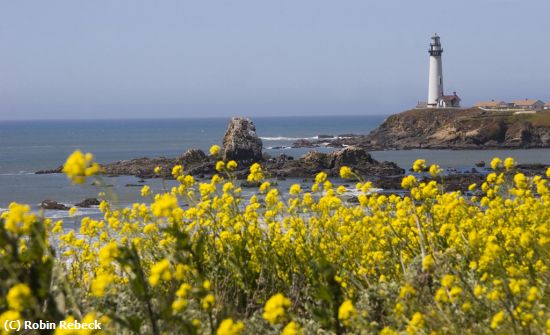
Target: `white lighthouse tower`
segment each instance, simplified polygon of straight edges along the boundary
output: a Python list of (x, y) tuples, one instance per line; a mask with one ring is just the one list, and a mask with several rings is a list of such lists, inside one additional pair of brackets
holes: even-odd
[(439, 103), (439, 99), (443, 96), (443, 85), (442, 62), (442, 54), (443, 50), (441, 45), (440, 38), (436, 33), (431, 39), (430, 47), (429, 52), (430, 56), (429, 65), (429, 88), (427, 106), (432, 108), (437, 107)]

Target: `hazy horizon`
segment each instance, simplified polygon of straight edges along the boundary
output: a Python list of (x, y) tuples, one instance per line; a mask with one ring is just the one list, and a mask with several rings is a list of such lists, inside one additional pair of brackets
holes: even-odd
[(547, 43), (550, 29), (547, 24), (550, 4), (547, 0), (486, 0), (454, 2), (427, 0), (421, 2), (351, 0), (339, 2), (320, 0), (261, 2), (250, 0), (221, 1), (214, 3), (168, 0), (157, 2), (134, 0), (79, 2), (66, 0), (38, 1), (0, 1), (0, 120), (97, 119), (226, 117), (236, 115), (255, 117), (326, 115), (387, 115), (411, 108), (427, 98), (428, 74), (428, 46), (431, 34), (439, 33), (443, 47), (443, 71), (445, 93), (457, 91), (466, 107), (480, 100), (535, 98), (550, 102), (550, 47)]

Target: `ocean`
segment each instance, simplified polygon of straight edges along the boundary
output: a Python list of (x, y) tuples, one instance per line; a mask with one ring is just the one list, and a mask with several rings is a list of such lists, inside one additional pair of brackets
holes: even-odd
[[(197, 148), (207, 151), (211, 145), (221, 143), (229, 118), (196, 118), (188, 119), (41, 121), (10, 121), (0, 122), (0, 209), (5, 208), (13, 201), (30, 204), (35, 209), (43, 199), (50, 199), (69, 205), (90, 197), (97, 197), (98, 189), (93, 185), (72, 186), (65, 176), (60, 174), (38, 175), (33, 173), (38, 170), (54, 168), (61, 165), (69, 154), (77, 149), (94, 154), (98, 162), (103, 163), (132, 158), (161, 156), (172, 157), (180, 155), (190, 148)], [(365, 134), (379, 125), (387, 116), (372, 116), (283, 117), (254, 117), (258, 135), (262, 138), (265, 151), (272, 155), (285, 154), (297, 157), (312, 149), (291, 149), (291, 144), (298, 139), (313, 139), (320, 135)], [(430, 163), (436, 163), (445, 168), (469, 168), (479, 161), (489, 161), (495, 156), (511, 156), (524, 163), (550, 163), (550, 149), (531, 149), (527, 150), (432, 150), (376, 151), (371, 153), (375, 159), (392, 161), (405, 168), (409, 168), (415, 159), (424, 158)], [(138, 183), (137, 177), (124, 176), (105, 180), (119, 196), (120, 206), (142, 200), (139, 195), (139, 188), (125, 186)], [(164, 187), (160, 180), (146, 180), (153, 190), (160, 190)], [(68, 213), (60, 211), (46, 212), (49, 217), (65, 217)], [(97, 213), (97, 208), (81, 209), (81, 214)], [(330, 151), (335, 149), (319, 147), (318, 151)]]

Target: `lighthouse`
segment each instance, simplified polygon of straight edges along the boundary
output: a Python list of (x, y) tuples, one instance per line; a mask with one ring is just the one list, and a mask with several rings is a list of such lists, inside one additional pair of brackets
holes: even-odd
[(443, 50), (441, 45), (440, 38), (436, 33), (431, 39), (430, 47), (429, 52), (430, 55), (429, 60), (429, 81), (428, 96), (427, 107), (437, 107), (439, 103), (439, 99), (443, 96), (443, 85), (442, 62), (442, 54)]

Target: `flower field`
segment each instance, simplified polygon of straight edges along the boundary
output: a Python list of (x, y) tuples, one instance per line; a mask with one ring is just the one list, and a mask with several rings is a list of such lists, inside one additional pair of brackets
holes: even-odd
[[(144, 201), (127, 208), (116, 208), (110, 201), (106, 190), (100, 206), (104, 219), (83, 218), (77, 231), (63, 229), (63, 222), (54, 222), (32, 213), (28, 205), (13, 203), (0, 219), (0, 326), (3, 335), (11, 332), (4, 328), (6, 319), (57, 322), (64, 320), (101, 321), (102, 330), (50, 330), (56, 334), (386, 334), (550, 334), (550, 168), (544, 176), (526, 176), (516, 171), (514, 159), (495, 159), (490, 163), (493, 170), (482, 185), (471, 185), (468, 194), (442, 191), (445, 180), (439, 167), (418, 159), (413, 167), (416, 173), (402, 178), (405, 195), (387, 195), (371, 193), (371, 184), (344, 166), (340, 176), (352, 182), (359, 195), (357, 204), (345, 201), (346, 186), (335, 186), (321, 171), (307, 190), (297, 183), (284, 193), (269, 182), (268, 173), (258, 164), (251, 165), (248, 180), (262, 183), (254, 196), (244, 198), (233, 173), (237, 163), (219, 161), (211, 181), (201, 183), (185, 173), (185, 167), (175, 166), (172, 173), (179, 186), (156, 195), (146, 186), (140, 191)], [(75, 153), (68, 158), (63, 171), (77, 185), (91, 178), (101, 185), (100, 168), (89, 154)], [(431, 174), (435, 180), (422, 183), (417, 173)], [(220, 147), (212, 147), (211, 154), (219, 157)]]

